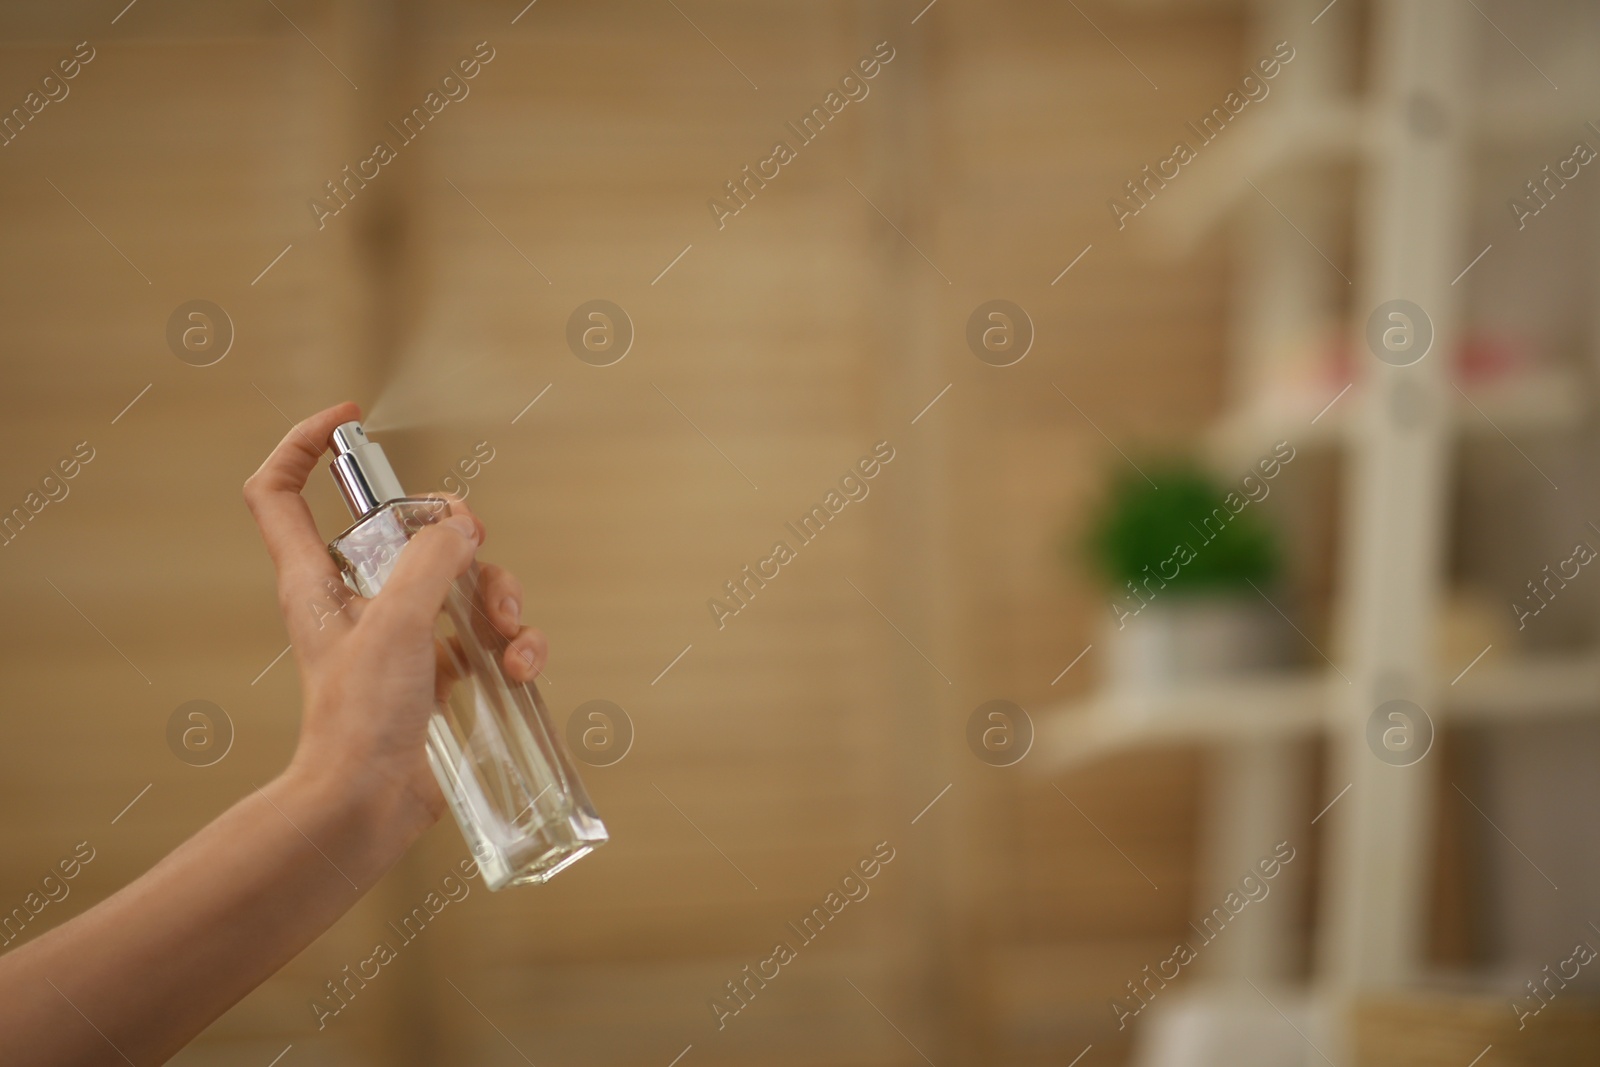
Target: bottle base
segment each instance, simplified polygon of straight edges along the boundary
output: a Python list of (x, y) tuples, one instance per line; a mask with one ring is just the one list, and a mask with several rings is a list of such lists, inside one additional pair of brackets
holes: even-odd
[(514, 849), (500, 847), (485, 839), (471, 842), (475, 858), (486, 888), (495, 891), (508, 886), (544, 883), (592, 852), (610, 838), (600, 820), (576, 811), (565, 819), (554, 820), (535, 831), (518, 836)]
[(596, 845), (587, 845), (553, 858), (554, 862), (543, 863), (530, 870), (521, 872), (505, 881), (498, 886), (490, 886), (491, 890), (507, 886), (535, 884), (542, 884), (548, 881), (558, 873), (594, 851)]

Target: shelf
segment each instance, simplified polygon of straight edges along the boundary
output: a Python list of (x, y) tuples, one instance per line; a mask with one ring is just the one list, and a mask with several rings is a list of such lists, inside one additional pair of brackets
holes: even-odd
[[(1499, 385), (1450, 390), (1453, 401), (1453, 430), (1469, 439), (1570, 430), (1580, 426), (1588, 412), (1587, 391), (1573, 374), (1558, 369), (1528, 373)], [(1363, 397), (1357, 387), (1323, 410), (1336, 391), (1320, 402), (1282, 403), (1269, 409), (1262, 405), (1240, 408), (1220, 419), (1206, 437), (1207, 453), (1230, 466), (1249, 461), (1277, 441), (1288, 441), (1297, 448), (1335, 448), (1352, 439)]]
[[(1034, 742), (1040, 753), (1033, 768), (1042, 773), (1059, 773), (1118, 752), (1150, 746), (1231, 741), (1283, 740), (1316, 735), (1328, 726), (1332, 697), (1347, 684), (1339, 675), (1322, 672), (1285, 672), (1206, 682), (1168, 691), (1109, 690), (1040, 715)], [(1505, 723), (1600, 714), (1600, 654), (1511, 656), (1503, 663), (1478, 663), (1452, 685), (1449, 675), (1438, 678), (1439, 712), (1434, 719), (1462, 723)]]
[(1451, 720), (1466, 722), (1490, 721), (1505, 722), (1525, 719), (1592, 714), (1600, 710), (1600, 654), (1576, 654), (1509, 657), (1507, 663), (1495, 664), (1487, 658), (1452, 686), (1447, 681), (1440, 684), (1447, 697), (1447, 709)]
[[(1485, 94), (1480, 110), (1474, 117), (1470, 133), (1475, 145), (1498, 149), (1513, 149), (1530, 145), (1544, 147), (1553, 143), (1569, 148), (1572, 140), (1590, 140), (1586, 126), (1592, 117), (1580, 108), (1553, 107), (1550, 95), (1541, 87), (1530, 91)], [(1568, 99), (1580, 101), (1586, 97), (1581, 91)]]
[(1325, 719), (1327, 677), (1320, 672), (1305, 672), (1202, 683), (1171, 691), (1108, 691), (1043, 716), (1036, 728), (1036, 746), (1040, 751), (1039, 769), (1052, 773), (1120, 751), (1149, 745), (1309, 736), (1320, 730)]
[[(1157, 250), (1175, 256), (1187, 256), (1236, 209), (1258, 195), (1248, 183), (1264, 183), (1274, 175), (1307, 166), (1323, 167), (1346, 160), (1357, 161), (1394, 150), (1395, 143), (1408, 140), (1408, 133), (1381, 107), (1351, 98), (1296, 99), (1211, 152), (1213, 165), (1169, 199), (1158, 215), (1164, 221), (1144, 238)], [(1587, 115), (1579, 109), (1554, 111), (1542, 89), (1504, 99), (1491, 95), (1480, 113), (1469, 113), (1468, 142), (1478, 149), (1508, 150), (1586, 136)]]
[(1264, 182), (1274, 173), (1307, 164), (1322, 166), (1342, 160), (1357, 159), (1370, 150), (1367, 115), (1362, 105), (1352, 100), (1286, 101), (1282, 109), (1208, 151), (1212, 161), (1167, 198), (1167, 203), (1156, 210), (1160, 225), (1150, 228), (1143, 239), (1154, 252), (1179, 258), (1192, 254), (1202, 241), (1238, 207), (1260, 197), (1250, 184)]

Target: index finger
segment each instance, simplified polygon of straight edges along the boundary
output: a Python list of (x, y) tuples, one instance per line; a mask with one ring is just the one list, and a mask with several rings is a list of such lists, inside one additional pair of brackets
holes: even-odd
[(254, 517), (281, 580), (318, 580), (338, 574), (301, 493), (312, 471), (329, 445), (332, 431), (342, 423), (358, 419), (361, 411), (353, 402), (345, 402), (320, 411), (295, 425), (244, 485), (244, 497)]

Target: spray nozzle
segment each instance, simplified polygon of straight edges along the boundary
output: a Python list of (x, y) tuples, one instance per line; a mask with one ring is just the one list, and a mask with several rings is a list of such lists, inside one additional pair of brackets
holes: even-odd
[(371, 442), (360, 422), (352, 421), (339, 426), (333, 431), (331, 439), (334, 456), (330, 470), (353, 517), (359, 520), (387, 502), (404, 497), (405, 492), (379, 444)]

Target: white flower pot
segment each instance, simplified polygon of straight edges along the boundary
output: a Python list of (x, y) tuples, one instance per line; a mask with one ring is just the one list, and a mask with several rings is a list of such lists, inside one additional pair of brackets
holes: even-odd
[(1106, 642), (1110, 686), (1121, 691), (1160, 691), (1196, 682), (1215, 681), (1285, 666), (1290, 624), (1263, 599), (1252, 593), (1247, 597), (1211, 594), (1166, 596), (1146, 604), (1138, 614), (1107, 622)]

